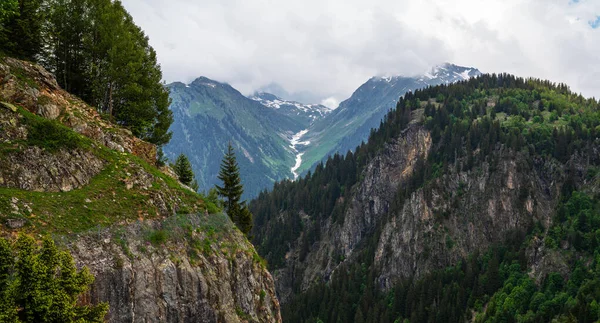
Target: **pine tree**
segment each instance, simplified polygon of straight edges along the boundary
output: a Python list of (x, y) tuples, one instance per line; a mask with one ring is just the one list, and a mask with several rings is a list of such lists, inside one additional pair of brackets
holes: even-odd
[(154, 49), (150, 46), (148, 38), (140, 28), (136, 26), (132, 18), (119, 1), (105, 0), (45, 0), (47, 5), (47, 19), (42, 19), (44, 27), (43, 32), (46, 44), (45, 50), (39, 57), (44, 66), (55, 74), (59, 85), (73, 94), (77, 95), (122, 126), (129, 128), (135, 136), (160, 146), (168, 142), (172, 134), (168, 131), (173, 120), (172, 113), (168, 108), (170, 104), (168, 89), (161, 83), (162, 73)]
[(223, 182), (223, 186), (216, 186), (219, 195), (225, 198), (225, 210), (231, 219), (243, 233), (248, 234), (252, 227), (252, 215), (245, 202), (240, 202), (243, 191), (243, 186), (240, 178), (239, 169), (231, 142), (228, 145), (228, 150), (223, 159), (218, 177)]
[(177, 158), (175, 164), (173, 165), (173, 169), (177, 175), (180, 182), (186, 186), (190, 186), (194, 181), (194, 175), (191, 164), (188, 159), (186, 155), (180, 154)]
[[(1, 39), (3, 42), (2, 48), (10, 54), (26, 60), (35, 61), (42, 49), (42, 28), (44, 21), (42, 14), (42, 0), (18, 0), (18, 6), (15, 14), (10, 15), (4, 25), (4, 31), (5, 39)], [(5, 7), (12, 8), (10, 0)]]
[(11, 18), (17, 13), (18, 5), (18, 0), (2, 0), (0, 3), (0, 51), (5, 50), (7, 42), (5, 31), (7, 21)]

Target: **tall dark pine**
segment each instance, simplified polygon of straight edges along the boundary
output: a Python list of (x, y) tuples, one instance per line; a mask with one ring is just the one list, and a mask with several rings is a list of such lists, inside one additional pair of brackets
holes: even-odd
[[(15, 13), (8, 17), (3, 28), (4, 36), (2, 40), (4, 44), (0, 45), (6, 51), (10, 54), (26, 60), (35, 61), (37, 56), (40, 54), (42, 47), (42, 27), (43, 23), (42, 10), (42, 0), (18, 0), (18, 6)], [(2, 4), (2, 9), (6, 6)]]
[(243, 193), (243, 186), (240, 178), (239, 169), (231, 142), (228, 145), (228, 150), (223, 159), (218, 177), (223, 182), (223, 186), (216, 185), (218, 194), (226, 199), (225, 204), (225, 210), (233, 222), (237, 225), (240, 230), (246, 234), (248, 234), (252, 227), (252, 215), (245, 202), (241, 202), (241, 196)]

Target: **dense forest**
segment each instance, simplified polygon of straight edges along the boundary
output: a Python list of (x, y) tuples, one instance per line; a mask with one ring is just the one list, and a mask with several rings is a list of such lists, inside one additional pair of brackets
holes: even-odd
[[(593, 182), (597, 177), (597, 150), (600, 131), (600, 104), (594, 99), (587, 99), (570, 91), (567, 86), (536, 79), (524, 79), (505, 74), (481, 76), (455, 84), (432, 87), (405, 94), (376, 130), (372, 130), (369, 140), (344, 156), (336, 155), (297, 182), (285, 181), (276, 184), (272, 192), (264, 192), (249, 205), (255, 216), (254, 243), (273, 271), (284, 266), (286, 254), (295, 243), (300, 246), (300, 262), (320, 237), (320, 223), (329, 218), (335, 222), (342, 221), (353, 187), (360, 182), (365, 165), (391, 140), (398, 137), (411, 121), (419, 121), (431, 134), (433, 145), (427, 160), (419, 161), (408, 181), (398, 188), (395, 200), (388, 213), (392, 216), (397, 213), (410, 193), (420, 188), (426, 190), (438, 178), (450, 170), (470, 170), (486, 162), (493, 168), (501, 152), (509, 150), (534, 158), (554, 159), (569, 169), (573, 156), (585, 159), (590, 166), (583, 176)], [(352, 260), (338, 268), (330, 281), (320, 282), (283, 305), (282, 312), (284, 319), (291, 322), (344, 322), (457, 321), (475, 318), (482, 321), (522, 322), (575, 321), (594, 321), (600, 318), (600, 308), (596, 301), (600, 296), (600, 256), (598, 248), (600, 212), (598, 191), (577, 187), (574, 177), (579, 176), (573, 169), (561, 189), (560, 202), (550, 229), (537, 222), (506, 237), (506, 241), (485, 252), (473, 254), (456, 265), (416, 279), (408, 278), (399, 281), (394, 288), (383, 292), (377, 285), (373, 259), (378, 235), (377, 226)], [(568, 278), (557, 274), (548, 275), (541, 284), (535, 284), (527, 274), (528, 267), (525, 249), (540, 238), (548, 248), (560, 250), (565, 253), (570, 265)], [(315, 225), (305, 227), (300, 214), (306, 214)], [(300, 285), (295, 285), (296, 294), (300, 292)], [(286, 221), (277, 221), (283, 215)], [(422, 120), (412, 120), (417, 115)]]
[(67, 91), (80, 97), (108, 118), (129, 129), (137, 136), (158, 145), (166, 144), (172, 135), (167, 131), (173, 119), (169, 108), (169, 92), (161, 83), (162, 73), (156, 58), (156, 54), (143, 31), (138, 27), (119, 1), (107, 0), (3, 0), (0, 4), (0, 53), (14, 57), (39, 63), (54, 74), (60, 86)]

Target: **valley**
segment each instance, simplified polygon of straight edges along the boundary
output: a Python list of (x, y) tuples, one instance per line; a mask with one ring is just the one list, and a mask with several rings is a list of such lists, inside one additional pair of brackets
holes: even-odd
[(222, 154), (227, 140), (231, 140), (240, 155), (241, 175), (246, 187), (245, 198), (255, 198), (262, 190), (270, 188), (275, 182), (287, 179), (296, 179), (337, 153), (343, 155), (368, 139), (371, 130), (379, 127), (383, 118), (394, 107), (398, 99), (407, 93), (424, 87), (467, 80), (480, 74), (479, 70), (446, 63), (435, 67), (422, 75), (410, 77), (404, 76), (373, 77), (357, 89), (350, 98), (344, 101), (335, 110), (319, 104), (307, 104), (288, 100), (266, 92), (257, 92), (247, 97), (228, 85), (202, 77), (187, 85), (178, 82), (170, 85), (172, 102), (171, 109), (174, 113), (173, 138), (164, 148), (168, 157), (173, 159), (180, 153), (185, 153), (189, 156), (200, 185), (200, 190), (208, 190), (216, 184), (219, 160), (212, 157)]

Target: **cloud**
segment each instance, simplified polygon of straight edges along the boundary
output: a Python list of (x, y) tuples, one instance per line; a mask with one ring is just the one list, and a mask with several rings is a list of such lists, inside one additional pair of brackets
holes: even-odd
[(329, 97), (323, 100), (319, 103), (331, 109), (336, 109), (339, 105), (339, 100), (334, 97)]
[(429, 67), (444, 62), (476, 67), (485, 72), (509, 72), (521, 76), (535, 76), (569, 84), (573, 90), (600, 98), (600, 28), (596, 28), (600, 11), (600, 0), (483, 0), (374, 0), (370, 1), (338, 0), (275, 1), (271, 0), (123, 0), (124, 5), (148, 35), (161, 63), (165, 80), (188, 82), (201, 75), (229, 83), (246, 94), (273, 82), (280, 84), (289, 92), (309, 91), (330, 105), (346, 98), (372, 75), (412, 75), (426, 71)]

